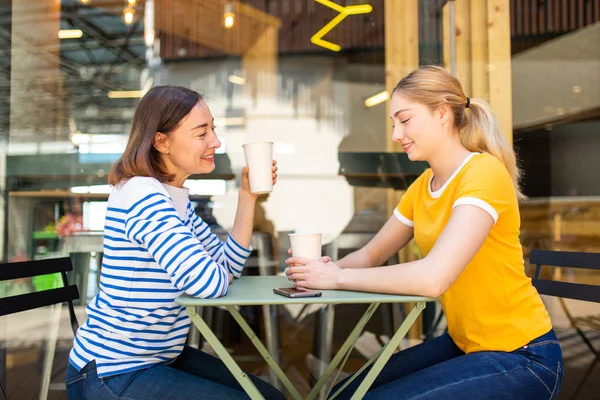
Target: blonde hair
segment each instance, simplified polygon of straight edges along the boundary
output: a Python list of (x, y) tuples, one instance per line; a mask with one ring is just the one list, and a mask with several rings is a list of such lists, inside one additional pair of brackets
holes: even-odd
[[(517, 195), (519, 199), (525, 198), (520, 187), (521, 171), (517, 164), (516, 156), (512, 146), (499, 130), (498, 122), (488, 103), (481, 99), (470, 99), (464, 94), (460, 82), (442, 67), (434, 66), (426, 66), (413, 71), (398, 83), (392, 94), (398, 94), (411, 101), (422, 104), (433, 110), (440, 106), (445, 104), (450, 107), (453, 117), (455, 126), (459, 129), (461, 141), (464, 147), (471, 152), (484, 152), (492, 155), (499, 159), (506, 167), (512, 179)], [(466, 112), (468, 107), (470, 113)]]

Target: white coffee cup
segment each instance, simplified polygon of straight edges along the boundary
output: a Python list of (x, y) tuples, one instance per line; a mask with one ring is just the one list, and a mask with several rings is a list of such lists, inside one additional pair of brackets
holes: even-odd
[(243, 145), (244, 152), (247, 166), (249, 167), (249, 178), (251, 193), (255, 194), (259, 194), (272, 192), (273, 188), (272, 168), (273, 166), (273, 142), (251, 142)]
[(322, 234), (320, 233), (309, 233), (307, 234), (299, 233), (289, 234), (292, 252), (292, 257), (300, 257), (312, 260), (317, 260), (321, 258)]

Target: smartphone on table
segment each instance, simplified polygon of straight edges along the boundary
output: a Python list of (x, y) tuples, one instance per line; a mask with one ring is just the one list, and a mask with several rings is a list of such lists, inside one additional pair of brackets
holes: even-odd
[(314, 290), (301, 288), (289, 287), (284, 288), (274, 288), (273, 291), (277, 294), (287, 297), (291, 298), (310, 297), (320, 297), (322, 294), (322, 292)]

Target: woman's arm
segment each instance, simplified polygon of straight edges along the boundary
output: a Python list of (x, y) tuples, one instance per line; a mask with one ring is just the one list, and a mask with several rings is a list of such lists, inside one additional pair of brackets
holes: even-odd
[(222, 242), (217, 235), (212, 232), (209, 225), (199, 217), (195, 213), (190, 203), (188, 206), (188, 217), (192, 221), (193, 231), (195, 235), (202, 244), (204, 248), (210, 255), (214, 261), (225, 268), (227, 272), (231, 275), (230, 279), (240, 276), (247, 258), (251, 253), (251, 249), (243, 246), (239, 243), (230, 235), (225, 242)]
[(381, 266), (386, 261), (394, 254), (395, 254), (409, 242), (413, 236), (413, 228), (401, 222), (393, 215), (372, 239), (369, 243), (362, 248), (348, 255), (336, 262), (339, 267), (347, 269), (352, 268), (368, 268)]
[(125, 231), (115, 230), (115, 234), (122, 235), (146, 250), (152, 258), (147, 260), (156, 262), (162, 270), (167, 272), (171, 281), (176, 288), (183, 291), (192, 296), (202, 298), (213, 298), (225, 295), (228, 290), (228, 279), (227, 272), (223, 267), (213, 260), (210, 254), (206, 251), (197, 238), (181, 221), (177, 212), (170, 202), (166, 193), (162, 193), (162, 186), (156, 181), (151, 183), (128, 189), (132, 192), (127, 210), (123, 210)]
[(230, 233), (237, 243), (246, 248), (250, 246), (252, 235), (256, 198), (256, 197), (240, 191), (234, 223)]
[(319, 289), (339, 289), (371, 292), (439, 297), (447, 290), (477, 253), (485, 241), (494, 223), (494, 219), (485, 211), (477, 206), (461, 205), (455, 208), (446, 226), (428, 255), (420, 260), (403, 264), (369, 269), (343, 269), (332, 263), (325, 264), (296, 258), (289, 259), (289, 263), (298, 263), (309, 262), (305, 265), (290, 267), (288, 276), (296, 282), (296, 286)]

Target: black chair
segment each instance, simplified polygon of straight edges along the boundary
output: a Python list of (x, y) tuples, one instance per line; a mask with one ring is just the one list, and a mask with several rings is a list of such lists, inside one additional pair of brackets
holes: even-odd
[(576, 398), (595, 367), (600, 361), (600, 352), (594, 347), (589, 339), (582, 329), (591, 329), (600, 331), (600, 315), (593, 315), (581, 317), (573, 317), (569, 311), (563, 299), (572, 299), (591, 302), (600, 303), (600, 286), (578, 283), (542, 279), (541, 274), (542, 266), (577, 268), (600, 271), (600, 253), (565, 252), (533, 250), (530, 256), (530, 263), (536, 265), (536, 270), (533, 283), (540, 294), (558, 297), (561, 305), (567, 316), (572, 326), (587, 346), (595, 356), (592, 362), (586, 371), (571, 398)]
[[(50, 289), (37, 292), (18, 295), (0, 298), (0, 317), (25, 311), (62, 303), (67, 302), (70, 318), (71, 327), (74, 335), (79, 327), (73, 305), (73, 300), (79, 299), (79, 294), (77, 286), (73, 285), (69, 285), (66, 273), (73, 270), (70, 258), (58, 258), (33, 261), (0, 264), (0, 281), (6, 281), (24, 278), (28, 278), (55, 273), (60, 273), (62, 278), (63, 287)], [(0, 383), (0, 399), (5, 400), (5, 395), (4, 389)]]

